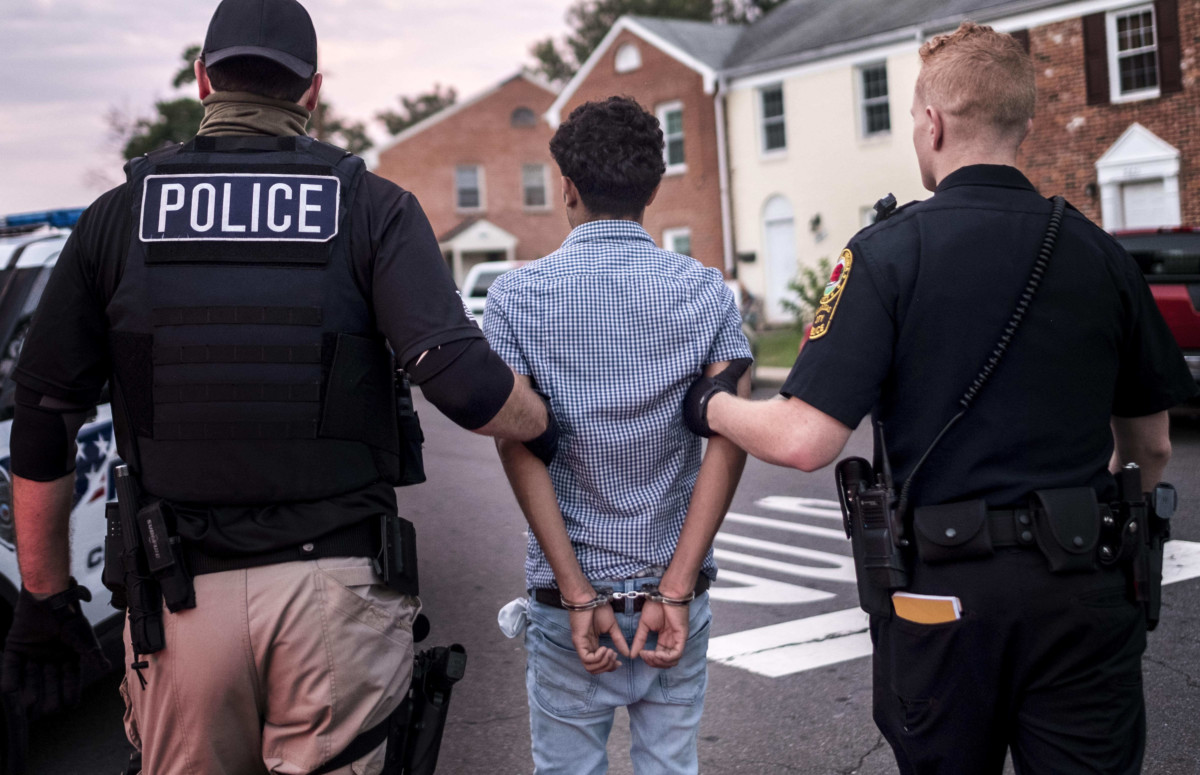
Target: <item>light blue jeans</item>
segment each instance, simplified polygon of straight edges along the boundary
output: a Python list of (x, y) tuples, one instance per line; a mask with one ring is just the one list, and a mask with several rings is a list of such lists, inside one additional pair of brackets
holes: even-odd
[[(603, 775), (607, 770), (607, 742), (617, 706), (626, 706), (630, 720), (632, 764), (636, 775), (685, 775), (698, 773), (697, 741), (707, 682), (707, 650), (712, 617), (707, 592), (692, 601), (689, 614), (689, 636), (679, 664), (667, 670), (654, 669), (639, 659), (620, 658), (623, 664), (615, 672), (591, 676), (581, 663), (570, 639), (569, 616), (566, 610), (529, 601), (529, 624), (526, 634), (527, 665), (526, 680), (531, 722), (532, 749), (536, 775)], [(631, 645), (641, 614), (629, 612), (615, 615), (627, 642)], [(635, 592), (645, 583), (658, 584), (658, 578), (637, 578), (615, 583), (599, 582), (618, 591)], [(645, 649), (653, 649), (657, 639), (652, 635)], [(602, 645), (613, 647), (607, 634), (601, 638)]]

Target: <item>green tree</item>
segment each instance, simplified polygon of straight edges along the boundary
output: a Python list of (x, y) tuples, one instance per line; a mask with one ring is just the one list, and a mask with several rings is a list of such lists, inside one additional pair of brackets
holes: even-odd
[(183, 64), (176, 73), (172, 81), (173, 87), (180, 88), (196, 81), (194, 66), (194, 62), (200, 57), (203, 47), (197, 44), (192, 44), (185, 48), (182, 54)]
[(400, 110), (387, 109), (376, 114), (376, 119), (382, 122), (391, 135), (397, 135), (414, 125), (456, 103), (457, 91), (453, 86), (443, 88), (440, 83), (435, 83), (431, 91), (411, 96), (402, 95), (398, 97), (401, 106)]
[(367, 134), (364, 122), (350, 120), (340, 115), (326, 102), (322, 98), (313, 113), (309, 126), (310, 135), (315, 138), (344, 148), (355, 154), (360, 154), (372, 147), (373, 143)]
[(191, 98), (158, 101), (155, 106), (157, 114), (154, 118), (139, 118), (125, 121), (123, 128), (117, 123), (123, 119), (109, 119), (115, 133), (123, 139), (122, 153), (125, 159), (131, 159), (153, 151), (167, 144), (187, 141), (195, 135), (204, 114), (204, 108), (198, 100)]
[(781, 300), (781, 306), (793, 316), (796, 327), (801, 330), (812, 321), (829, 280), (832, 270), (831, 262), (826, 256), (818, 259), (816, 268), (806, 266), (801, 268), (796, 278), (789, 282), (788, 288), (796, 297), (795, 301), (785, 297)]
[(714, 20), (726, 23), (739, 24), (752, 23), (782, 4), (788, 0), (716, 0), (713, 15)]
[(547, 38), (535, 43), (529, 51), (536, 61), (533, 72), (552, 82), (563, 83), (572, 77), (592, 53), (621, 16), (629, 15), (737, 24), (753, 22), (786, 0), (574, 0), (565, 17), (570, 31), (562, 42)]

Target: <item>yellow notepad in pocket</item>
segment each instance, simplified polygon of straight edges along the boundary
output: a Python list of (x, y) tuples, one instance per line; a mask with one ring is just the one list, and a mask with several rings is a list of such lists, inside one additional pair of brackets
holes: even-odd
[(957, 596), (945, 596), (925, 595), (903, 592), (895, 592), (892, 596), (894, 611), (898, 617), (913, 622), (923, 624), (936, 624), (954, 621), (962, 618), (961, 603)]

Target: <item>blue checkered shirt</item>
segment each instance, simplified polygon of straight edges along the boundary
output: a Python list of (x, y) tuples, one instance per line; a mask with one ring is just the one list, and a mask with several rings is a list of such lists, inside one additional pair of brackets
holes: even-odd
[[(674, 553), (701, 462), (701, 440), (682, 423), (684, 393), (706, 364), (751, 356), (734, 298), (718, 270), (705, 267), (692, 258), (659, 249), (642, 226), (630, 221), (595, 221), (575, 228), (559, 250), (529, 265), (501, 276), (488, 290), (483, 329), (492, 347), (514, 370), (533, 379), (538, 389), (549, 397), (561, 430), (558, 452), (549, 469), (570, 539), (585, 576), (592, 580), (633, 578), (666, 567)], [(555, 587), (554, 573), (532, 533), (525, 558), (528, 587)], [(710, 549), (701, 571), (715, 579), (716, 566)]]

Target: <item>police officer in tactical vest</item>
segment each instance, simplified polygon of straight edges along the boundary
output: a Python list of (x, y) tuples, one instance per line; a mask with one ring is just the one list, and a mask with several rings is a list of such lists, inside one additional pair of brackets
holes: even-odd
[(91, 596), (70, 577), (68, 543), (76, 433), (109, 384), (118, 447), (131, 475), (120, 478), (121, 514), (110, 519), (107, 577), (127, 604), (126, 728), (148, 774), (379, 772), (386, 745), (375, 735), (406, 693), (413, 665), (412, 624), (418, 611), (411, 525), (397, 515), (396, 485), (419, 481), (419, 433), (395, 375), (395, 364), (454, 422), (478, 433), (525, 441), (548, 462), (557, 432), (545, 404), (494, 355), (461, 303), (429, 224), (413, 195), (365, 170), (362, 159), (304, 134), (321, 89), (315, 29), (297, 0), (223, 0), (212, 18), (196, 73), (206, 114), (195, 138), (130, 162), (127, 183), (101, 196), (84, 214), (62, 253), (30, 330), (15, 378), (19, 386), (11, 449), (23, 585), (3, 658), (3, 689), (46, 711), (77, 700), (80, 659), (104, 662), (79, 604)]
[(1135, 262), (1108, 235), (1058, 198), (1048, 202), (1016, 167), (1018, 148), (1032, 126), (1036, 92), (1033, 62), (1014, 38), (966, 21), (957, 31), (925, 43), (912, 109), (916, 155), (929, 199), (897, 209), (893, 198), (877, 204), (880, 220), (855, 235), (841, 255), (814, 316), (810, 338), (775, 401), (739, 400), (728, 377), (697, 380), (687, 398), (684, 417), (698, 434), (721, 434), (761, 459), (811, 472), (834, 461), (859, 422), (869, 413), (876, 437), (874, 462), (850, 457), (835, 470), (856, 563), (861, 604), (870, 615), (874, 654), (874, 716), (904, 774), (1000, 775), (1008, 749), (1017, 773), (1137, 773), (1146, 740), (1140, 666), (1148, 628), (1157, 620), (1157, 592), (1173, 490), (1157, 483), (1170, 455), (1167, 409), (1195, 394), (1195, 385)]

